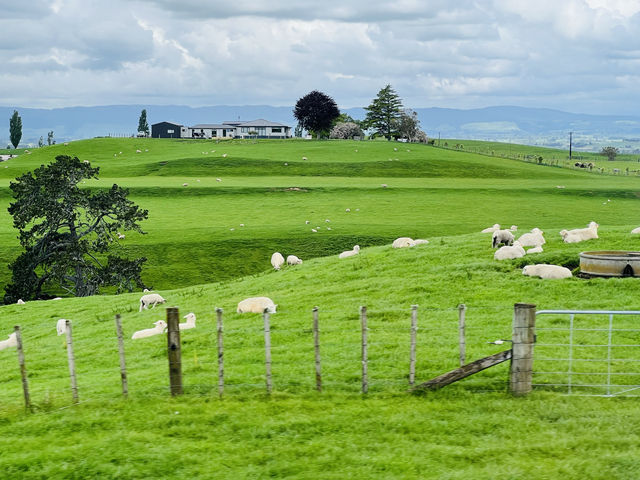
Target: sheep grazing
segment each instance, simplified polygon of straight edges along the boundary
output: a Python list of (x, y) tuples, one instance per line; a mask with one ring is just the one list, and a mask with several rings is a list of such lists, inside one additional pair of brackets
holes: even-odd
[(489, 227), (482, 230), (481, 233), (492, 233), (498, 230), (500, 230), (500, 224), (495, 224), (491, 227)]
[(140, 306), (139, 310), (140, 312), (144, 309), (148, 309), (150, 305), (154, 307), (158, 304), (166, 303), (166, 300), (158, 294), (151, 293), (144, 295), (140, 298)]
[(307, 224), (310, 224), (310, 221), (308, 220), (306, 220), (305, 223), (305, 224), (309, 225)]
[(360, 249), (359, 245), (355, 245), (352, 250), (348, 251), (345, 251), (340, 254), (339, 253), (339, 258), (345, 258), (357, 255), (359, 254)]
[(528, 233), (522, 235), (517, 239), (523, 247), (536, 247), (545, 244), (546, 242), (543, 236), (543, 231), (538, 228), (534, 228)]
[(523, 268), (523, 275), (539, 277), (543, 279), (555, 279), (572, 278), (572, 273), (568, 268), (556, 265), (542, 264), (535, 265), (528, 265)]
[(282, 254), (278, 252), (276, 252), (272, 254), (271, 259), (271, 263), (274, 269), (276, 270), (280, 270), (285, 261), (285, 260)]
[(415, 246), (415, 242), (411, 238), (407, 237), (400, 237), (393, 241), (392, 246), (392, 248), (400, 248), (411, 247)]
[(266, 312), (271, 314), (276, 313), (276, 309), (277, 305), (268, 297), (252, 297), (244, 300), (238, 303), (237, 309), (237, 313), (262, 313)]
[(136, 339), (144, 338), (157, 335), (163, 333), (167, 326), (166, 322), (161, 320), (154, 322), (155, 328), (146, 329), (134, 332), (131, 338)]
[(294, 255), (289, 255), (286, 260), (286, 263), (289, 265), (298, 265), (303, 263), (303, 261), (298, 257)]
[(18, 305), (25, 305), (25, 303), (22, 299), (18, 299), (16, 303)]
[(563, 230), (559, 232), (562, 238), (565, 243), (576, 243), (587, 240), (599, 238), (597, 232), (599, 225), (593, 221), (589, 223), (588, 228), (568, 230)]
[(186, 319), (186, 323), (180, 323), (179, 326), (179, 330), (183, 330), (195, 328), (196, 326), (196, 318), (195, 314), (192, 312), (182, 317)]
[(325, 219), (325, 221), (326, 223), (330, 223), (330, 219)]
[(17, 347), (17, 340), (16, 333), (14, 332), (8, 335), (8, 339), (3, 341), (0, 341), (0, 350), (2, 350), (13, 347)]
[(636, 228), (631, 231), (631, 234), (640, 234), (640, 227), (638, 227)]
[(59, 319), (56, 324), (56, 329), (58, 337), (59, 336), (65, 334), (66, 330), (66, 319)]
[(542, 253), (543, 251), (543, 249), (541, 245), (539, 245), (526, 251), (526, 254)]
[(511, 246), (503, 246), (498, 249), (494, 254), (494, 259), (499, 260), (511, 259), (520, 258), (526, 255), (525, 249), (519, 244), (516, 240)]
[(308, 157), (304, 156), (302, 158), (303, 161), (307, 160), (307, 158)]
[(511, 231), (507, 229), (500, 229), (502, 230), (497, 230), (493, 232), (492, 239), (492, 248), (496, 248), (502, 245), (509, 246), (513, 245), (515, 237)]
[(221, 178), (216, 178), (217, 183), (218, 182), (221, 182), (222, 181)]

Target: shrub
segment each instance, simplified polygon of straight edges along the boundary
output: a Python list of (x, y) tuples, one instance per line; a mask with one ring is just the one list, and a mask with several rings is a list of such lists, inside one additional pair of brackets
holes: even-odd
[(350, 139), (356, 136), (362, 137), (364, 135), (361, 128), (355, 123), (351, 122), (343, 122), (335, 125), (332, 129), (330, 133), (330, 138), (335, 139)]

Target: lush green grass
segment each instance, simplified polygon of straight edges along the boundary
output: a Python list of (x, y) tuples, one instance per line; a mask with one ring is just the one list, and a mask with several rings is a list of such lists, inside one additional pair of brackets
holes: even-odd
[[(417, 397), (407, 394), (410, 305), (419, 304), (417, 375), (420, 382), (458, 366), (457, 304), (467, 304), (467, 359), (472, 360), (504, 349), (486, 342), (510, 337), (513, 303), (532, 302), (543, 308), (582, 308), (640, 309), (637, 278), (547, 281), (522, 276), (521, 269), (527, 262), (563, 264), (575, 269), (580, 250), (640, 249), (640, 237), (628, 234), (638, 223), (638, 178), (605, 176), (423, 146), (398, 147), (382, 142), (294, 142), (224, 143), (225, 159), (242, 158), (229, 178), (216, 173), (159, 175), (154, 166), (163, 161), (190, 168), (182, 158), (197, 158), (205, 143), (102, 139), (25, 155), (3, 170), (0, 201), (8, 205), (7, 184), (19, 173), (49, 160), (50, 152), (70, 150), (102, 167), (102, 179), (86, 186), (100, 188), (114, 182), (130, 187), (134, 200), (151, 211), (144, 237), (128, 235), (121, 248), (151, 257), (144, 276), (183, 315), (192, 310), (198, 317), (198, 328), (182, 332), (185, 397), (168, 398), (166, 344), (164, 336), (132, 341), (130, 334), (165, 316), (162, 308), (138, 313), (139, 293), (0, 306), (0, 332), (22, 325), (35, 414), (24, 414), (15, 351), (0, 351), (0, 469), (10, 478), (497, 478), (636, 478), (640, 467), (637, 431), (640, 409), (635, 398), (565, 397), (566, 389), (542, 386), (527, 398), (513, 399), (505, 392), (508, 366), (504, 364), (435, 393)], [(546, 230), (545, 252), (532, 258), (495, 262), (489, 236), (478, 231), (494, 223)], [(235, 306), (243, 297), (269, 295), (279, 306), (271, 325), (274, 395), (264, 395), (264, 358), (261, 316), (235, 314)], [(72, 319), (81, 405), (71, 407), (64, 341), (54, 333), (58, 318)], [(130, 399), (121, 399), (113, 315), (122, 314), (129, 375)], [(369, 395), (361, 396), (359, 305), (369, 306)], [(302, 163), (302, 155), (323, 174), (249, 175), (253, 164)], [(324, 393), (315, 393), (311, 308), (320, 308)], [(225, 398), (217, 396), (216, 307), (225, 309)], [(581, 244), (562, 244), (558, 230), (585, 225), (590, 219), (600, 222), (600, 239)], [(0, 213), (1, 262), (18, 252), (6, 210)], [(276, 249), (301, 256), (305, 263), (276, 272), (269, 267), (269, 256)], [(397, 157), (399, 164), (414, 166), (419, 175), (380, 175), (384, 157)], [(391, 239), (403, 235), (430, 239), (430, 244), (408, 249), (392, 250)], [(339, 260), (336, 254), (358, 242), (364, 248), (358, 257)], [(540, 316), (539, 327), (565, 327), (565, 318)], [(539, 331), (539, 343), (561, 341), (561, 331)], [(616, 319), (617, 328), (635, 328), (633, 319)], [(560, 361), (544, 365), (551, 371), (567, 367)], [(565, 351), (545, 351), (537, 356), (567, 355)], [(558, 377), (541, 376), (537, 381), (552, 384)], [(359, 177), (359, 164), (374, 173)], [(640, 358), (632, 347), (625, 358)], [(636, 373), (637, 361), (623, 367)], [(597, 341), (595, 334), (580, 341)]]

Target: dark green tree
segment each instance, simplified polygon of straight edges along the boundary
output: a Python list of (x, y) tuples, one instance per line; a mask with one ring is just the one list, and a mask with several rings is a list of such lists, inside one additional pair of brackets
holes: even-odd
[(149, 126), (147, 120), (147, 112), (144, 108), (141, 112), (139, 119), (138, 132), (144, 132), (148, 137), (149, 133)]
[(368, 107), (364, 107), (367, 112), (365, 120), (367, 128), (374, 129), (374, 135), (384, 136), (389, 140), (393, 137), (397, 136), (397, 121), (401, 114), (402, 110), (402, 102), (400, 98), (390, 85), (388, 84), (378, 92), (377, 96)]
[(43, 136), (40, 136), (38, 143), (38, 147), (40, 148), (44, 146), (44, 143)]
[(417, 113), (410, 109), (404, 109), (396, 120), (395, 129), (400, 139), (401, 138), (405, 138), (412, 142), (416, 140), (420, 131), (420, 124)]
[(607, 157), (609, 161), (614, 161), (619, 152), (619, 151), (616, 147), (608, 146), (607, 147), (603, 147), (601, 150), (600, 155), (605, 156)]
[(334, 100), (326, 94), (314, 90), (298, 100), (293, 111), (294, 116), (302, 127), (308, 131), (316, 134), (319, 139), (321, 135), (327, 136), (332, 124), (333, 120), (339, 116), (340, 112)]
[(14, 110), (13, 114), (10, 119), (9, 125), (10, 129), (10, 141), (16, 149), (22, 137), (22, 122), (21, 118), (16, 110)]
[(50, 146), (54, 144), (55, 144), (54, 136), (54, 132), (53, 131), (49, 131), (48, 133), (47, 144)]
[(132, 230), (144, 233), (138, 224), (148, 216), (147, 210), (143, 210), (127, 198), (129, 191), (115, 184), (106, 191), (93, 191), (78, 188), (78, 184), (85, 179), (97, 179), (99, 170), (75, 157), (60, 155), (52, 163), (22, 175), (9, 185), (15, 199), (8, 209), (13, 218), (14, 227), (19, 230), (19, 240), (24, 250), (9, 266), (12, 273), (12, 282), (5, 287), (4, 303), (14, 303), (20, 298), (25, 300), (48, 297), (43, 290), (47, 286), (77, 296), (86, 296), (98, 293), (102, 286), (116, 286), (118, 292), (144, 286), (140, 278), (144, 257), (131, 260), (117, 256), (112, 252), (118, 244), (118, 231)]

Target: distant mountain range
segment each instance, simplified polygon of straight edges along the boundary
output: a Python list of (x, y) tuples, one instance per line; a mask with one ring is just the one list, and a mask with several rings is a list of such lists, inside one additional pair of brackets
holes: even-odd
[[(605, 145), (614, 145), (626, 152), (640, 152), (640, 116), (591, 115), (571, 113), (550, 109), (507, 106), (498, 106), (478, 109), (416, 108), (421, 126), (431, 138), (448, 138), (488, 140), (567, 148), (569, 132), (574, 132), (574, 149), (596, 150)], [(136, 132), (140, 112), (145, 107), (147, 111), (149, 124), (166, 121), (189, 125), (201, 123), (217, 123), (230, 120), (252, 120), (261, 118), (294, 126), (296, 122), (292, 113), (292, 107), (278, 107), (262, 105), (250, 106), (224, 106), (194, 107), (171, 105), (162, 106), (128, 105), (77, 107), (46, 109), (17, 108), (22, 119), (23, 131), (22, 145), (36, 145), (41, 135), (46, 143), (47, 133), (52, 130), (57, 142), (101, 136), (130, 136)], [(0, 118), (6, 118), (6, 129), (0, 130), (0, 145), (9, 144), (8, 120), (13, 112), (14, 107), (0, 107)], [(342, 110), (354, 118), (363, 119), (366, 113), (363, 108), (350, 108)]]

